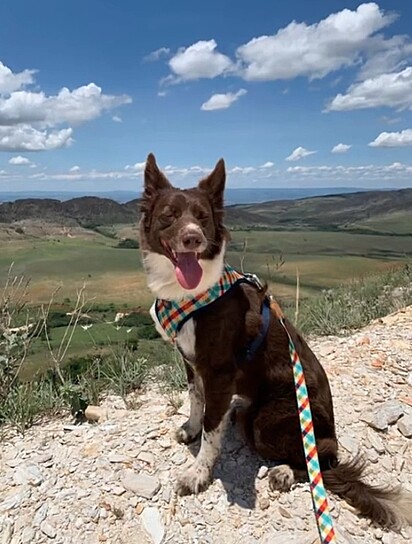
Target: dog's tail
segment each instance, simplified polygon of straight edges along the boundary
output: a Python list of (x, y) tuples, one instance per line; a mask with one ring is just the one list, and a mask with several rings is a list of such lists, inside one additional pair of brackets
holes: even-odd
[(399, 488), (385, 488), (375, 487), (366, 483), (362, 480), (365, 464), (360, 458), (347, 462), (340, 462), (333, 468), (323, 471), (324, 484), (327, 489), (344, 499), (361, 513), (373, 521), (382, 526), (396, 529), (405, 524), (412, 525), (412, 494), (403, 491)]

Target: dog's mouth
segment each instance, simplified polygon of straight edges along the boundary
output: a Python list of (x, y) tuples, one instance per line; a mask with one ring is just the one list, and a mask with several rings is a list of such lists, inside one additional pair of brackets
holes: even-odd
[(177, 281), (184, 289), (189, 290), (195, 289), (199, 284), (202, 278), (203, 271), (199, 263), (200, 254), (192, 251), (178, 252), (174, 251), (167, 242), (162, 241), (162, 245), (167, 256), (174, 266)]

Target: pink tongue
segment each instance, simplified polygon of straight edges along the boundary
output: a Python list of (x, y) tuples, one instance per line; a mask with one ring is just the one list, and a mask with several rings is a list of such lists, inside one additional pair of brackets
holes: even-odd
[(182, 287), (189, 290), (196, 288), (199, 284), (201, 280), (203, 272), (199, 264), (195, 252), (188, 252), (186, 253), (177, 253), (177, 262), (175, 266), (177, 280)]

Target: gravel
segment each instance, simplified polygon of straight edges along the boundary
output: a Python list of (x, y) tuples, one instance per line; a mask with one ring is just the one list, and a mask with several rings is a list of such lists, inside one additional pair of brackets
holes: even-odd
[[(0, 445), (0, 544), (50, 543), (121, 544), (221, 544), (316, 544), (317, 534), (308, 484), (298, 484), (288, 493), (271, 492), (266, 476), (270, 463), (252, 454), (232, 427), (227, 430), (222, 453), (216, 466), (212, 485), (199, 496), (177, 497), (174, 491), (176, 475), (197, 451), (198, 444), (188, 447), (174, 442), (174, 429), (184, 422), (188, 396), (182, 395), (184, 404), (177, 414), (171, 415), (167, 399), (154, 387), (140, 396), (138, 410), (126, 410), (123, 400), (112, 396), (103, 403), (102, 411), (105, 415), (98, 423), (73, 426), (69, 416), (46, 421), (40, 426), (27, 430), (24, 436), (10, 432)], [(412, 349), (412, 306), (346, 337), (311, 338), (310, 343), (328, 373), (333, 393), (337, 428), (342, 459), (359, 452), (369, 460), (369, 482), (380, 485), (400, 483), (412, 492), (412, 394), (411, 371)], [(335, 496), (330, 495), (331, 512), (335, 522), (340, 544), (405, 544), (412, 541), (411, 528), (396, 533), (373, 526), (368, 520), (357, 515), (349, 505)], [(373, 363), (378, 359), (383, 362), (380, 366)]]

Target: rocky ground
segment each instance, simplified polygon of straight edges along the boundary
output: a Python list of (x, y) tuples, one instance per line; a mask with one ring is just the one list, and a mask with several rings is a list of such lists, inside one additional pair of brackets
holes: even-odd
[[(173, 429), (184, 421), (185, 403), (177, 414), (160, 393), (148, 392), (139, 397), (137, 409), (128, 412), (120, 399), (108, 398), (104, 405), (105, 421), (73, 427), (69, 417), (48, 421), (29, 430), (25, 436), (10, 436), (0, 444), (0, 544), (22, 544), (51, 542), (70, 544), (118, 543), (137, 544), (165, 543), (234, 544), (315, 544), (317, 535), (308, 485), (300, 484), (287, 494), (270, 493), (267, 482), (265, 461), (251, 454), (231, 428), (226, 435), (223, 452), (215, 470), (215, 480), (206, 492), (196, 497), (176, 498), (173, 489), (175, 477), (196, 450), (175, 443)], [(412, 491), (412, 307), (372, 324), (349, 337), (314, 338), (311, 343), (329, 375), (334, 396), (335, 409), (342, 456), (363, 452), (370, 461), (370, 481), (381, 484), (401, 484)], [(331, 495), (330, 502), (339, 537), (337, 542), (401, 544), (412, 540), (411, 528), (395, 533), (382, 530), (360, 517), (342, 500)]]

